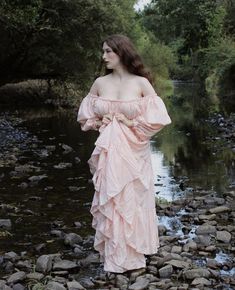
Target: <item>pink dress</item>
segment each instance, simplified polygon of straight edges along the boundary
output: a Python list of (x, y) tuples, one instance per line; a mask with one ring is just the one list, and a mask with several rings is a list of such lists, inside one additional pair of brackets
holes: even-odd
[[(94, 247), (100, 254), (101, 260), (104, 264), (104, 271), (121, 273), (128, 270), (141, 268), (146, 266), (144, 254), (150, 255), (156, 253), (159, 246), (157, 218), (156, 214), (153, 175), (150, 152), (150, 138), (166, 125), (172, 123), (165, 106), (161, 98), (156, 95), (151, 95), (132, 100), (111, 100), (89, 93), (83, 100), (80, 106), (77, 119), (81, 124), (82, 130), (86, 131), (95, 128), (95, 121), (99, 119), (104, 115), (110, 113), (114, 116), (113, 121), (99, 129), (100, 133), (96, 142), (96, 146), (88, 162), (92, 173), (95, 192), (90, 212), (93, 216), (92, 226), (96, 230)], [(130, 128), (115, 119), (115, 113), (122, 113), (129, 119), (134, 120), (134, 126)]]

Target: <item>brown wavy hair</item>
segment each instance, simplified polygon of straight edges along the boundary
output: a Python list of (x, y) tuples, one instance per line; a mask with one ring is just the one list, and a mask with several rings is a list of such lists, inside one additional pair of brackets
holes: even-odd
[[(104, 39), (102, 43), (106, 43), (120, 58), (121, 63), (124, 65), (128, 72), (136, 75), (145, 77), (146, 78), (151, 82), (149, 83), (153, 83), (153, 80), (150, 71), (146, 69), (140, 56), (137, 52), (131, 40), (126, 36), (119, 34), (115, 34), (109, 36)], [(114, 70), (105, 68), (105, 74), (109, 74)]]

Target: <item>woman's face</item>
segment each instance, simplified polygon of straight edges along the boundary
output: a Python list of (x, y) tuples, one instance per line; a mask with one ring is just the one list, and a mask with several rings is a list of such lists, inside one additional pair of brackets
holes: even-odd
[(107, 68), (110, 69), (115, 69), (116, 67), (120, 65), (120, 57), (113, 51), (111, 47), (108, 46), (106, 42), (104, 42), (103, 45), (103, 59), (105, 63)]

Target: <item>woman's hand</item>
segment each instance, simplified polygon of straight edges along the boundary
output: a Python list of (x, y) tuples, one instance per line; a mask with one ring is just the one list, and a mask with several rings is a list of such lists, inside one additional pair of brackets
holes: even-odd
[(107, 114), (103, 116), (102, 123), (106, 125), (107, 125), (112, 121), (113, 117), (111, 114)]
[(124, 124), (129, 127), (132, 127), (133, 125), (133, 121), (125, 117), (125, 115), (121, 113), (116, 113), (118, 114), (115, 114), (116, 119)]

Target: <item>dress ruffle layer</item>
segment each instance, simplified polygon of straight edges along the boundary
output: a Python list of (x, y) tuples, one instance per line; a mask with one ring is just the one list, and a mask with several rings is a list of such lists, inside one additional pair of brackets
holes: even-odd
[[(92, 225), (96, 230), (94, 245), (95, 249), (99, 251), (101, 259), (104, 263), (104, 271), (121, 273), (128, 270), (141, 268), (146, 266), (144, 254), (156, 254), (159, 243), (155, 205), (153, 177), (151, 162), (149, 138), (170, 122), (164, 103), (159, 97), (148, 97), (131, 102), (118, 102), (103, 99), (93, 95), (88, 95), (83, 101), (79, 109), (78, 118), (83, 130), (95, 129), (94, 120), (101, 118), (104, 114), (109, 113), (113, 114), (113, 121), (100, 129), (100, 134), (95, 144), (96, 146), (89, 160), (90, 167), (93, 177), (95, 192), (91, 208), (91, 213), (93, 217)], [(135, 126), (130, 128), (117, 121), (115, 113), (125, 113), (127, 118), (132, 117)]]

